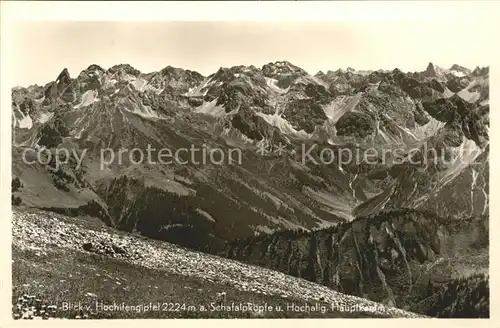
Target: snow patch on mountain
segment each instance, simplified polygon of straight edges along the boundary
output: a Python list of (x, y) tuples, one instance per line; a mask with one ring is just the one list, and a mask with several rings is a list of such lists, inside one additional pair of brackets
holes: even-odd
[(119, 82), (115, 79), (106, 75), (105, 74), (102, 78), (101, 85), (102, 85), (104, 90), (110, 89), (114, 87), (116, 83), (118, 83)]
[(19, 128), (24, 129), (31, 129), (33, 125), (33, 122), (30, 116), (28, 115), (22, 118), (22, 119), (18, 121), (18, 124)]
[(449, 68), (448, 72), (458, 77), (463, 77), (469, 75), (471, 72), (471, 70), (467, 68), (457, 64), (454, 64)]
[(132, 86), (133, 85), (136, 90), (140, 91), (144, 91), (144, 89), (147, 83), (147, 81), (141, 78), (137, 78), (131, 81)]
[(294, 136), (300, 138), (309, 138), (311, 135), (307, 133), (303, 130), (298, 131), (285, 119), (279, 115), (275, 114), (265, 114), (260, 112), (256, 112), (256, 116), (257, 115), (261, 117), (269, 124), (278, 128), (280, 132), (287, 135)]
[(489, 87), (489, 83), (488, 79), (483, 78), (479, 78), (470, 82), (468, 86), (462, 90), (457, 93), (462, 99), (468, 102), (472, 103), (476, 103), (480, 98), (481, 97), (481, 93), (477, 91), (473, 91), (471, 92), (470, 90), (476, 87), (484, 88), (488, 88)]
[(47, 122), (48, 121), (53, 117), (54, 113), (47, 113), (41, 112), (38, 117), (38, 122), (42, 123), (42, 124)]
[(270, 90), (278, 94), (282, 94), (286, 93), (289, 89), (290, 88), (284, 89), (280, 88), (277, 84), (278, 82), (279, 81), (273, 78), (265, 77), (266, 83)]
[(460, 77), (462, 77), (467, 76), (462, 72), (458, 71), (454, 70), (452, 70), (448, 71), (455, 76)]
[(475, 142), (463, 136), (463, 139), (461, 145), (457, 147), (451, 147), (452, 155), (453, 160), (450, 165), (446, 171), (442, 176), (440, 185), (441, 187), (455, 178), (464, 169), (468, 166), (473, 164), (475, 160), (483, 151)]
[(418, 125), (410, 131), (417, 137), (418, 140), (423, 140), (428, 138), (436, 134), (440, 129), (446, 125), (446, 123), (439, 121), (432, 117), (429, 117), (429, 122), (424, 125), (420, 126)]
[(461, 90), (456, 94), (459, 96), (464, 100), (471, 103), (474, 103), (478, 101), (480, 97), (480, 93), (476, 91), (474, 92), (470, 92), (469, 89), (476, 84), (473, 81), (469, 86), (462, 90)]
[(221, 117), (225, 115), (225, 110), (223, 106), (217, 105), (217, 102), (218, 98), (216, 98), (210, 102), (205, 102), (193, 111), (197, 113), (210, 115), (216, 117)]
[(340, 96), (331, 101), (328, 105), (323, 106), (323, 110), (325, 113), (325, 115), (335, 123), (343, 116), (346, 112), (353, 111), (361, 99), (362, 93), (359, 93), (353, 96)]
[(398, 139), (385, 133), (381, 128), (380, 130), (380, 122), (381, 121), (377, 120), (375, 122), (375, 137), (380, 137), (381, 141), (387, 144), (401, 144), (401, 140)]
[(315, 191), (309, 187), (305, 187), (303, 192), (313, 199), (326, 206), (322, 209), (341, 217), (348, 221), (352, 221), (355, 217), (351, 214), (355, 205), (355, 201), (351, 200), (341, 199), (330, 194), (326, 192), (320, 191)]
[(221, 136), (226, 142), (229, 146), (242, 148), (247, 147), (253, 144), (254, 144), (254, 140), (253, 140), (249, 138), (240, 131), (238, 129), (232, 128), (227, 128), (222, 131)]
[(297, 78), (294, 82), (294, 84), (306, 84), (304, 85), (311, 84), (316, 84), (324, 86), (326, 88), (328, 88), (328, 86), (325, 82), (318, 78), (313, 76), (308, 75), (304, 75)]
[(213, 222), (217, 222), (216, 221), (210, 214), (199, 208), (196, 208), (195, 211), (204, 217), (209, 221)]
[(78, 109), (82, 107), (88, 106), (100, 100), (97, 97), (97, 91), (91, 90), (87, 90), (82, 96), (81, 102), (73, 107), (75, 108), (73, 109)]
[(206, 77), (200, 84), (194, 88), (189, 88), (189, 91), (184, 95), (189, 96), (204, 96), (207, 94), (209, 87), (215, 83), (216, 82), (211, 80), (213, 79), (211, 78)]
[(141, 116), (145, 118), (159, 118), (158, 114), (149, 106), (143, 105), (142, 103), (138, 102), (131, 101), (130, 99), (126, 98), (121, 101), (122, 106), (123, 104), (123, 109), (124, 109), (134, 114)]
[(32, 100), (37, 104), (42, 104), (45, 99), (45, 96), (42, 96), (42, 97), (38, 99), (37, 99)]

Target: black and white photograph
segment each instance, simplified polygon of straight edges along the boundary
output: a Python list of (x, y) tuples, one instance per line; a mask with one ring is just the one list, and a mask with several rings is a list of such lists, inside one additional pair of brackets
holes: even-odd
[(8, 99), (2, 99), (2, 126), (2, 136), (10, 140), (9, 149), (2, 148), (2, 177), (6, 196), (9, 230), (11, 295), (9, 314), (12, 320), (108, 319), (443, 318), (490, 319), (490, 68), (494, 52), (493, 13), (467, 7), (447, 18), (423, 3), (421, 20), (225, 20), (116, 20), (24, 19), (11, 24), (8, 32), (9, 72)]

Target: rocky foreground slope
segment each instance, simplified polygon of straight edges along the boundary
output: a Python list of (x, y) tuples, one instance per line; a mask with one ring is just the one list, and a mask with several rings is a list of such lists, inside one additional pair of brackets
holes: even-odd
[[(418, 315), (356, 297), (342, 294), (320, 285), (271, 270), (201, 253), (190, 251), (171, 244), (128, 234), (119, 233), (87, 218), (74, 219), (51, 213), (22, 209), (13, 211), (13, 282), (14, 286), (13, 305), (22, 294), (33, 294), (53, 305), (57, 305), (56, 317), (74, 318), (83, 314), (75, 310), (64, 310), (64, 303), (80, 304), (91, 307), (82, 313), (90, 318), (107, 317), (302, 317), (321, 316), (328, 317), (418, 317)], [(93, 304), (97, 302), (132, 305), (142, 303), (175, 303), (184, 304), (185, 308), (144, 312), (110, 311), (96, 309)], [(229, 311), (221, 310), (203, 311), (199, 309), (203, 304), (208, 310), (211, 303), (224, 305), (252, 303), (256, 305), (273, 304), (275, 311), (263, 310)], [(292, 304), (310, 307), (299, 310), (285, 309)], [(224, 300), (217, 300), (221, 293), (225, 293)], [(282, 311), (277, 311), (275, 306), (281, 306)], [(319, 311), (323, 306), (326, 312)]]

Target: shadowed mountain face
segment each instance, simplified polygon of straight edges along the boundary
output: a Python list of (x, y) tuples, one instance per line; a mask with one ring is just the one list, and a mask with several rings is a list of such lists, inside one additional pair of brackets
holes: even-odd
[[(42, 86), (16, 87), (12, 89), (13, 173), (17, 186), (13, 192), (13, 203), (50, 210), (74, 216), (85, 214), (99, 217), (109, 226), (208, 252), (221, 253), (315, 281), (345, 292), (408, 308), (429, 297), (427, 285), (436, 272), (448, 271), (447, 279), (457, 279), (462, 276), (440, 268), (460, 254), (460, 270), (478, 272), (468, 261), (468, 252), (448, 252), (448, 244), (458, 242), (464, 250), (472, 249), (459, 237), (480, 232), (489, 212), (489, 68), (467, 69), (457, 64), (446, 70), (430, 63), (423, 72), (341, 70), (322, 72), (313, 75), (287, 61), (278, 61), (261, 67), (247, 66), (223, 67), (206, 77), (196, 72), (168, 66), (156, 72), (143, 73), (127, 64), (120, 64), (107, 69), (93, 64), (73, 78), (63, 69), (54, 81)], [(429, 305), (424, 311), (449, 312)], [(461, 229), (451, 231), (447, 224), (459, 224)], [(241, 247), (233, 240), (245, 241)]]
[[(292, 231), (280, 232), (270, 235), (259, 235), (235, 242), (228, 246), (226, 256), (264, 266), (328, 286), (338, 291), (363, 297), (392, 306), (409, 309), (429, 315), (436, 315), (434, 308), (439, 306), (446, 307), (443, 303), (430, 305), (430, 300), (440, 296), (443, 289), (451, 288), (456, 280), (463, 278), (467, 267), (487, 274), (488, 260), (488, 217), (453, 222), (449, 219), (443, 219), (431, 213), (414, 210), (404, 209), (356, 219), (350, 222), (331, 227), (310, 232), (302, 231)], [(457, 310), (457, 316), (484, 316), (489, 307), (482, 302), (482, 295), (488, 298), (487, 289), (483, 286), (478, 297), (468, 305), (470, 309)], [(471, 259), (473, 263), (464, 264), (463, 257)]]

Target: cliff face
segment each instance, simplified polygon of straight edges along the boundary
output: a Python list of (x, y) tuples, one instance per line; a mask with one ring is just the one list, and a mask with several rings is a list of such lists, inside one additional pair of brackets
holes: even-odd
[(329, 228), (310, 232), (300, 231), (287, 231), (265, 236), (257, 236), (229, 244), (227, 250), (228, 257), (264, 266), (328, 286), (336, 290), (400, 307), (410, 307), (428, 296), (429, 285), (436, 286), (448, 281), (458, 272), (449, 259), (465, 250), (476, 249), (483, 249), (487, 243), (487, 221), (479, 220), (461, 223), (451, 223), (430, 213), (414, 210), (398, 210), (361, 218)]

